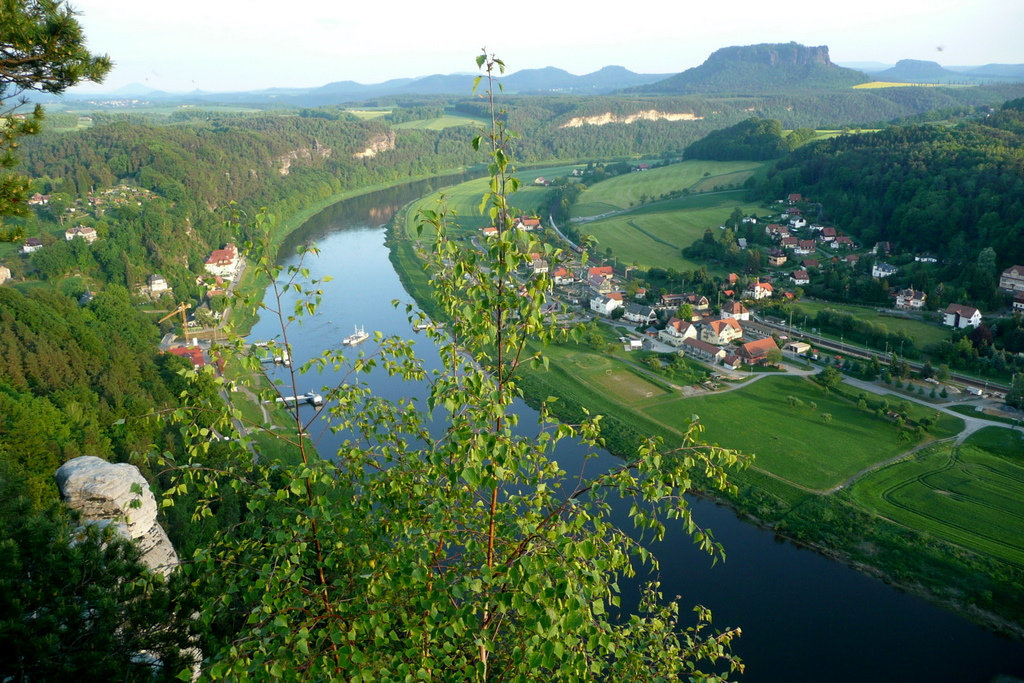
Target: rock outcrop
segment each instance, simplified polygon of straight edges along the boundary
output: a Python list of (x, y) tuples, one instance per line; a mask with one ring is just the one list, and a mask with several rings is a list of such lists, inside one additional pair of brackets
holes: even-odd
[(576, 128), (585, 125), (605, 125), (613, 123), (631, 124), (637, 121), (655, 121), (659, 120), (674, 121), (690, 121), (701, 120), (705, 117), (693, 113), (683, 112), (676, 113), (666, 112), (651, 109), (629, 114), (618, 115), (608, 112), (600, 115), (575, 117), (563, 124), (560, 128)]
[(353, 158), (371, 158), (383, 152), (395, 149), (396, 135), (394, 131), (390, 131), (387, 133), (373, 136), (368, 142), (365, 150), (353, 154)]
[(141, 551), (143, 563), (153, 571), (168, 575), (179, 565), (178, 556), (166, 533), (157, 521), (157, 503), (148, 483), (134, 465), (110, 463), (94, 456), (82, 456), (66, 462), (57, 470), (55, 477), (62, 495), (67, 504), (81, 513), (84, 522), (114, 526), (117, 532), (134, 541)]

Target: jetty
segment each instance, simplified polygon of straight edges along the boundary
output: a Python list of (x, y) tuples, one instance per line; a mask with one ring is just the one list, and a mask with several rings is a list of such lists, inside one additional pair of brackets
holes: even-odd
[(311, 391), (305, 394), (294, 396), (286, 396), (278, 397), (274, 402), (281, 403), (291, 404), (302, 403), (306, 403), (313, 406), (321, 406), (324, 402), (322, 395)]

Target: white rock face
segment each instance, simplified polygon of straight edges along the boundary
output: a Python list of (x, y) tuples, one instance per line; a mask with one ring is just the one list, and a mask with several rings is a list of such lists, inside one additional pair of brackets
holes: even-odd
[(84, 456), (68, 461), (57, 470), (55, 478), (66, 503), (81, 512), (83, 520), (90, 523), (119, 522), (115, 528), (135, 542), (141, 551), (143, 563), (153, 571), (168, 575), (179, 565), (178, 556), (166, 533), (157, 521), (157, 503), (148, 483), (135, 466), (126, 463), (114, 464), (93, 456)]

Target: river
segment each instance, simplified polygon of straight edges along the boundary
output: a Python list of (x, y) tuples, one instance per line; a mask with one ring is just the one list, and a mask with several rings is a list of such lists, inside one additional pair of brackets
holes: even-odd
[[(727, 560), (714, 566), (680, 533), (651, 548), (661, 560), (661, 581), (665, 596), (679, 595), (685, 618), (690, 605), (701, 604), (712, 610), (716, 628), (741, 626), (743, 634), (733, 646), (748, 668), (740, 681), (989, 681), (1001, 673), (1024, 678), (1024, 643), (998, 636), (922, 599), (903, 592), (816, 553), (776, 539), (772, 533), (739, 520), (731, 510), (700, 498), (692, 502), (698, 523), (712, 528), (726, 550)], [(319, 245), (320, 257), (305, 260), (313, 278), (330, 274), (335, 280), (325, 284), (322, 309), (291, 334), (296, 359), (306, 359), (329, 347), (336, 348), (357, 324), (371, 331), (415, 337), (403, 311), (392, 307), (391, 300), (410, 301), (389, 261), (383, 226), (400, 206), (435, 189), (435, 182), (423, 181), (341, 202), (318, 214), (291, 236), (282, 251), (283, 264), (295, 263), (294, 246), (311, 239)], [(425, 388), (376, 374), (370, 380), (377, 392), (387, 397), (425, 396)], [(323, 429), (314, 433), (321, 454), (331, 454), (341, 437)], [(300, 378), (299, 393), (333, 384), (330, 373)], [(568, 444), (556, 456), (567, 470), (580, 455), (578, 447)], [(250, 337), (263, 340), (277, 334), (268, 320), (258, 322)], [(521, 424), (536, 424), (536, 412), (520, 404)], [(417, 349), (429, 364), (437, 361), (426, 341), (418, 341)], [(358, 348), (372, 353), (372, 339)]]

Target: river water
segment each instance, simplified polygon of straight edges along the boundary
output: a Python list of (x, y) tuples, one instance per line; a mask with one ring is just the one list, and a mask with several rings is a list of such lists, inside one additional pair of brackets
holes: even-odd
[[(1024, 643), (998, 636), (962, 618), (811, 551), (777, 540), (772, 533), (741, 521), (728, 509), (699, 498), (692, 503), (698, 523), (711, 528), (725, 547), (727, 560), (714, 566), (681, 533), (651, 547), (661, 561), (660, 581), (666, 597), (679, 596), (684, 613), (690, 605), (701, 604), (712, 610), (716, 628), (740, 626), (744, 634), (733, 646), (748, 668), (741, 681), (990, 681), (1001, 673), (1024, 679)], [(291, 237), (281, 252), (283, 264), (297, 263), (294, 246), (312, 239), (321, 248), (319, 257), (304, 261), (314, 277), (330, 274), (335, 280), (324, 285), (324, 303), (317, 315), (290, 331), (296, 360), (309, 358), (326, 348), (337, 348), (357, 324), (370, 331), (416, 339), (404, 311), (391, 306), (392, 300), (410, 301), (390, 263), (382, 227), (400, 206), (458, 178), (423, 181), (341, 202), (317, 215)], [(425, 388), (376, 374), (369, 379), (376, 392), (389, 398), (425, 397)], [(299, 393), (335, 384), (340, 377), (325, 374), (300, 378)], [(320, 454), (331, 455), (341, 437), (324, 430), (314, 430)], [(569, 472), (581, 449), (568, 443), (557, 452), (558, 459)], [(279, 334), (268, 320), (262, 320), (253, 328), (252, 339), (267, 339)], [(428, 341), (417, 341), (417, 350), (429, 365), (437, 361)], [(536, 413), (524, 404), (518, 407), (523, 425), (536, 424)], [(373, 340), (358, 348), (372, 353)]]

